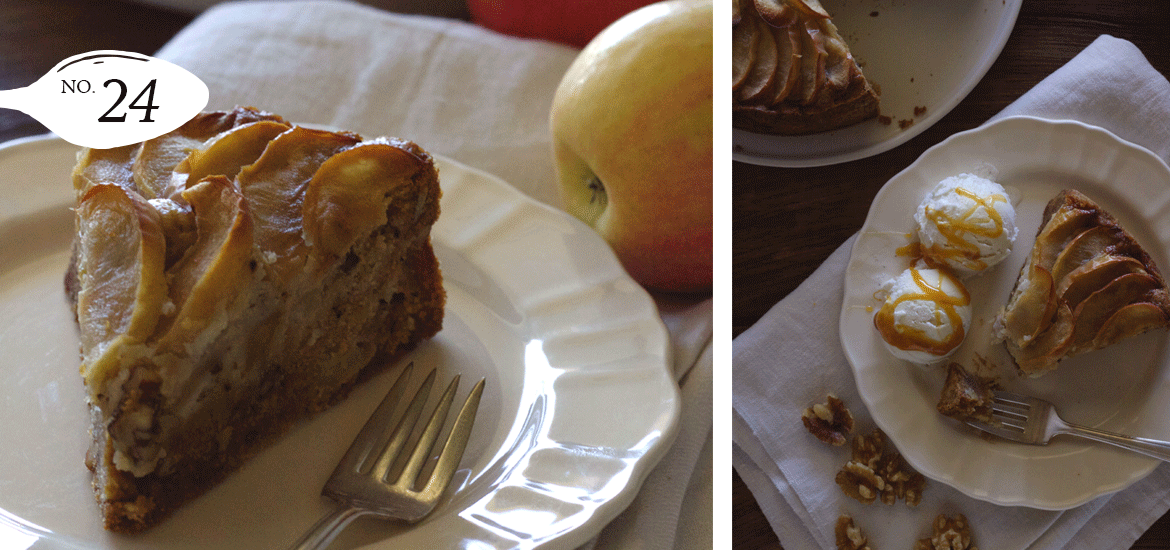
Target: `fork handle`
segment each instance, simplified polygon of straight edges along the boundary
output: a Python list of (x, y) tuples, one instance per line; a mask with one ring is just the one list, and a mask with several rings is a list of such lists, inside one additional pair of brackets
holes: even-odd
[(1170, 462), (1170, 442), (1138, 437), (1132, 437), (1078, 425), (1067, 424), (1067, 429), (1061, 430), (1071, 435), (1077, 435), (1088, 439), (1111, 444), (1156, 458), (1160, 460)]
[(355, 519), (363, 515), (369, 515), (369, 511), (351, 507), (342, 507), (325, 516), (320, 520), (299, 540), (291, 546), (288, 550), (325, 550), (346, 526)]

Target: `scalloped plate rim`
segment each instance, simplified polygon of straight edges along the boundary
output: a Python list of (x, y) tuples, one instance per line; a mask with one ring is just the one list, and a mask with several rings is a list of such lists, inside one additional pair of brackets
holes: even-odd
[[(662, 355), (629, 357), (623, 360), (650, 364), (646, 368), (661, 405), (655, 416), (643, 419), (650, 432), (632, 450), (628, 468), (614, 473), (594, 472), (598, 475), (617, 475), (605, 485), (605, 491), (595, 496), (596, 504), (582, 521), (568, 529), (560, 525), (557, 532), (527, 533), (528, 541), (516, 543), (512, 548), (575, 548), (589, 540), (633, 501), (646, 477), (668, 450), (678, 430), (681, 413), (681, 398), (670, 363), (669, 341), (665, 327), (650, 296), (625, 274), (607, 245), (581, 222), (547, 205), (534, 200), (497, 177), (440, 155), (432, 154), (442, 174), (459, 179), (464, 178), (489, 187), (501, 197), (538, 213), (538, 223), (566, 224), (590, 242), (588, 253), (596, 265), (590, 272), (596, 275), (591, 282), (598, 280), (621, 288), (624, 296), (628, 294), (633, 328), (628, 336), (650, 349), (663, 351)], [(12, 535), (32, 537), (49, 548), (97, 548), (106, 546), (95, 541), (86, 541), (48, 531), (19, 517), (16, 513), (0, 508), (0, 532), (6, 529)], [(0, 163), (7, 162), (11, 156), (54, 147), (78, 149), (51, 134), (14, 139), (0, 145)], [(521, 446), (522, 456), (496, 456), (492, 459), (506, 459), (515, 465), (527, 460), (537, 448)], [(440, 516), (456, 518), (466, 511), (447, 508), (430, 516), (425, 522), (441, 520)], [(370, 550), (394, 547), (392, 538), (384, 543), (375, 543), (361, 546)], [(0, 209), (0, 221), (25, 212)], [(290, 540), (309, 525), (290, 527)], [(486, 449), (482, 452), (488, 458), (501, 451)], [(442, 247), (440, 231), (435, 231), (437, 248)], [(490, 494), (476, 499), (471, 504), (484, 502)], [(285, 544), (290, 541), (273, 541), (274, 545)], [(320, 125), (305, 124), (309, 127), (326, 128)], [(79, 457), (76, 468), (83, 468)], [(551, 383), (545, 391), (552, 392)], [(67, 205), (73, 205), (71, 195)], [(60, 206), (56, 201), (48, 206)], [(585, 285), (585, 280), (573, 284)]]

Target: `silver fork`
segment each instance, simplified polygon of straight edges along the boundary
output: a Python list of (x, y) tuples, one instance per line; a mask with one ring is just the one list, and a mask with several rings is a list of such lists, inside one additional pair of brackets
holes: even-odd
[(482, 394), (485, 381), (481, 379), (472, 390), (463, 405), (429, 477), (421, 489), (416, 489), (420, 472), (429, 457), (452, 403), (460, 377), (456, 375), (444, 393), (398, 476), (391, 481), (392, 470), (418, 421), (435, 379), (435, 371), (431, 370), (393, 430), (394, 413), (405, 392), (413, 367), (411, 362), (401, 373), (393, 386), (359, 433), (325, 485), (321, 493), (342, 504), (341, 508), (319, 520), (290, 550), (325, 549), (346, 526), (356, 518), (367, 515), (416, 522), (430, 513), (449, 484), (464, 453)]
[(1063, 434), (1073, 435), (1097, 441), (1111, 444), (1165, 461), (1170, 461), (1170, 442), (1123, 435), (1065, 422), (1058, 415), (1053, 405), (1041, 399), (1003, 391), (996, 391), (992, 406), (992, 422), (968, 421), (969, 425), (1005, 439), (1023, 443), (1039, 445), (1047, 444), (1053, 436)]

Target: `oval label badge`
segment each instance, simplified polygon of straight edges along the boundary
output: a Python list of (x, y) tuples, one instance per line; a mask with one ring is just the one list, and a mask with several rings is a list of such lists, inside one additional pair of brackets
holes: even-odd
[(100, 50), (73, 56), (64, 60), (30, 86), (0, 92), (0, 107), (19, 110), (32, 117), (63, 139), (78, 146), (105, 149), (132, 144), (160, 136), (177, 128), (203, 110), (209, 99), (208, 87), (197, 76), (172, 63), (142, 54), (113, 50)]

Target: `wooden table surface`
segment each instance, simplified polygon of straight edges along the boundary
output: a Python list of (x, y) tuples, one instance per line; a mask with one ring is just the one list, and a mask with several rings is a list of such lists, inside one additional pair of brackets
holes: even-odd
[[(798, 286), (840, 245), (860, 228), (875, 194), (886, 181), (914, 161), (923, 151), (954, 133), (977, 127), (1075, 56), (1100, 35), (1107, 34), (1134, 42), (1159, 72), (1170, 75), (1170, 49), (1164, 40), (1170, 24), (1170, 11), (1163, 2), (1131, 2), (1112, 0), (1024, 0), (1014, 31), (997, 61), (965, 100), (937, 124), (905, 144), (874, 157), (829, 167), (793, 169), (773, 168), (733, 163), (733, 332), (736, 336), (757, 321), (770, 307)], [(746, 485), (732, 472), (734, 549), (741, 550), (773, 550), (781, 547)], [(1170, 550), (1170, 513), (1152, 526), (1132, 548)]]

